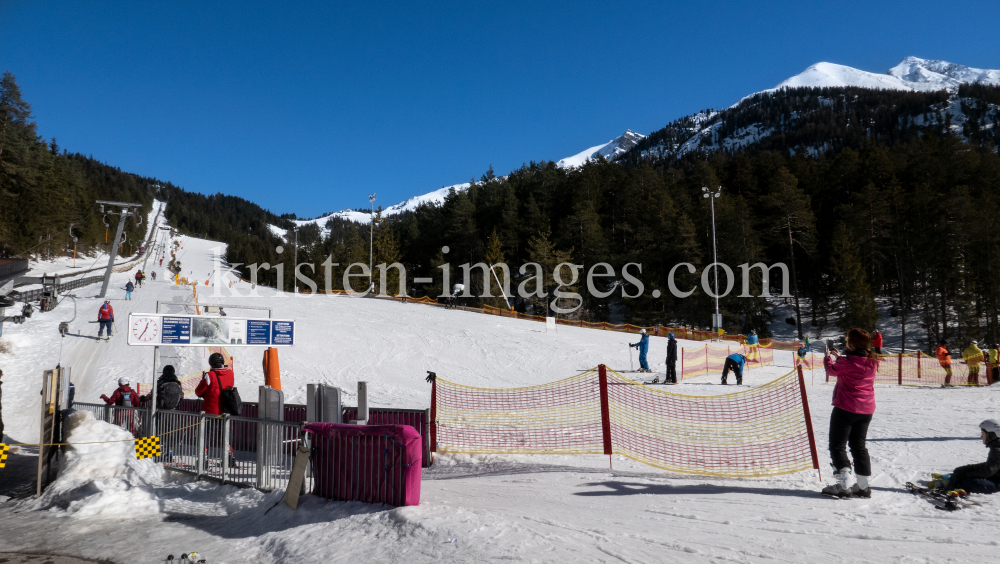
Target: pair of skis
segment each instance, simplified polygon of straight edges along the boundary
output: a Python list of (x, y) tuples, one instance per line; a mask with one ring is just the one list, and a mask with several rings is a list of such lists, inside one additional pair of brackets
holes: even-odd
[(947, 491), (939, 489), (931, 489), (915, 485), (911, 482), (907, 482), (905, 486), (907, 490), (914, 494), (924, 498), (934, 504), (937, 509), (948, 511), (956, 511), (968, 507), (982, 505), (982, 503), (968, 498), (968, 493), (963, 490), (957, 490)]

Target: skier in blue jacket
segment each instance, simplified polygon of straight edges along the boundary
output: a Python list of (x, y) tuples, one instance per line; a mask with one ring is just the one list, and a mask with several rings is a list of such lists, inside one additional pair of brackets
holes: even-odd
[(645, 329), (640, 329), (641, 336), (640, 341), (634, 344), (630, 344), (631, 347), (635, 347), (639, 350), (640, 372), (651, 372), (648, 365), (647, 358), (649, 339), (648, 335)]
[(748, 346), (759, 345), (759, 340), (755, 330), (751, 330), (750, 334), (746, 337), (746, 343)]
[(742, 385), (743, 369), (746, 362), (746, 358), (743, 354), (735, 353), (726, 357), (721, 382), (722, 385), (726, 385), (729, 371), (731, 370), (735, 373), (737, 381), (737, 385)]

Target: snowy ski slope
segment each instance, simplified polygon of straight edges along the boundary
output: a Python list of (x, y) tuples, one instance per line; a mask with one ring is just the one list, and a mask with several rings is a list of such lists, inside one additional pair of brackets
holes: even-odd
[[(986, 451), (978, 440), (978, 422), (997, 414), (998, 389), (950, 389), (878, 387), (878, 409), (869, 436), (874, 468), (872, 500), (837, 501), (821, 497), (815, 471), (756, 481), (673, 475), (615, 456), (612, 470), (605, 456), (441, 456), (424, 472), (421, 506), (397, 509), (307, 498), (296, 513), (281, 505), (264, 514), (282, 495), (214, 486), (164, 472), (148, 461), (128, 461), (112, 452), (77, 464), (41, 502), (12, 500), (0, 505), (0, 530), (6, 550), (65, 553), (120, 562), (162, 562), (166, 555), (194, 549), (213, 562), (476, 562), (500, 560), (630, 562), (987, 562), (1000, 544), (995, 534), (1000, 505), (990, 498), (983, 507), (947, 514), (904, 491), (903, 484), (958, 465), (985, 460)], [(428, 369), (450, 380), (476, 386), (506, 387), (553, 381), (603, 362), (615, 368), (628, 368), (630, 335), (562, 326), (548, 334), (543, 324), (413, 304), (367, 299), (279, 296), (261, 289), (261, 298), (235, 297), (211, 298), (201, 285), (202, 300), (274, 306), (274, 316), (298, 320), (297, 347), (281, 350), (282, 378), (287, 402), (302, 402), (306, 383), (325, 382), (343, 387), (351, 403), (356, 380), (368, 380), (373, 406), (426, 407), (430, 390), (423, 378)], [(79, 310), (68, 337), (58, 338), (57, 323), (72, 318), (72, 300), (65, 300), (54, 312), (36, 315), (24, 325), (6, 325), (4, 338), (13, 345), (13, 355), (0, 355), (4, 376), (4, 419), (15, 442), (36, 442), (40, 371), (59, 362), (72, 367), (78, 401), (96, 401), (124, 374), (139, 382), (152, 380), (152, 348), (128, 347), (121, 333), (108, 343), (94, 341), (98, 285), (79, 290)], [(138, 289), (132, 302), (121, 301), (125, 273), (111, 284), (119, 330), (124, 331), (128, 312), (154, 312), (156, 301), (186, 300), (192, 291), (161, 280)], [(808, 391), (824, 477), (831, 473), (825, 441), (832, 386), (806, 372)], [(259, 348), (233, 349), (238, 386), (248, 400), (262, 381)], [(194, 277), (206, 280), (215, 243), (184, 237), (181, 261)], [(181, 375), (206, 367), (205, 353), (199, 349), (162, 350)], [(695, 395), (734, 391), (717, 385), (716, 374), (691, 379), (670, 390)], [(755, 386), (789, 370), (788, 358), (779, 353), (780, 366), (752, 370), (745, 381)], [(652, 338), (650, 359), (654, 369), (662, 370), (666, 340)], [(110, 437), (106, 426), (82, 425), (76, 437)], [(245, 295), (250, 288), (241, 282), (236, 289)]]

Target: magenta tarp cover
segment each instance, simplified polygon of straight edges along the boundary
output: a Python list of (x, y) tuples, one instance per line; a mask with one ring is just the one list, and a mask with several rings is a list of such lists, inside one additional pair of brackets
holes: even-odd
[(332, 499), (349, 500), (397, 505), (419, 505), (422, 458), (422, 437), (411, 425), (358, 425), (327, 423), (308, 423), (304, 430), (315, 435), (312, 463), (316, 479), (315, 494)]

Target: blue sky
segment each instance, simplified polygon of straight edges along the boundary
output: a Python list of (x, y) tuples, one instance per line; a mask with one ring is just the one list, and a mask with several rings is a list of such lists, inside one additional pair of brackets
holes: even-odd
[(160, 178), (202, 193), (222, 192), (242, 196), (278, 213), (293, 212), (303, 217), (367, 204), (367, 193), (378, 192), (378, 203), (386, 205), (479, 176), (491, 165), (501, 175), (531, 160), (557, 160), (613, 138), (628, 129), (648, 134), (674, 119), (703, 109), (728, 106), (746, 94), (770, 87), (821, 60), (883, 73), (907, 55), (944, 60), (981, 68), (1000, 68), (1000, 37), (992, 29), (1000, 18), (998, 2), (635, 2), (189, 2), (0, 0), (0, 69), (13, 71), (34, 112), (41, 136), (56, 137), (61, 147), (93, 156), (128, 171)]

